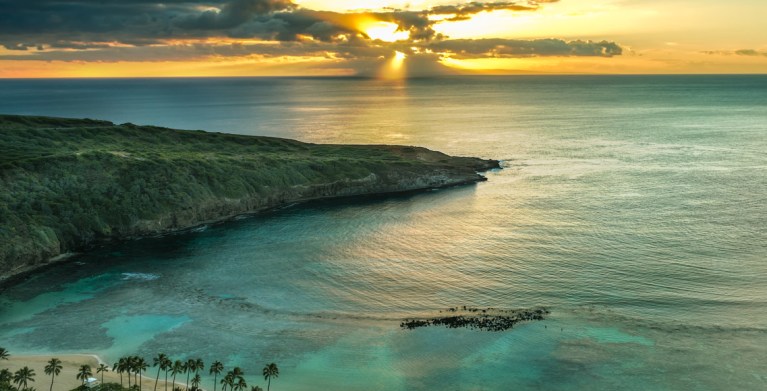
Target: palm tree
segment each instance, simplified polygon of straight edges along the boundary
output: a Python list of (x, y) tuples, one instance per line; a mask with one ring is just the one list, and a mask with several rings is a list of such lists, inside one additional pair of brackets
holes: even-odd
[(160, 372), (163, 368), (163, 364), (166, 359), (167, 361), (167, 357), (164, 353), (160, 353), (155, 357), (153, 359), (153, 367), (158, 367), (155, 384), (154, 389), (154, 391), (156, 391), (159, 378)]
[(244, 371), (240, 367), (236, 367), (231, 371), (232, 377), (232, 381), (229, 385), (232, 391), (240, 391), (247, 386), (244, 379)]
[(199, 389), (199, 385), (201, 381), (201, 378), (199, 374), (195, 374), (195, 375), (192, 379), (192, 388), (193, 390), (197, 390)]
[(4, 348), (0, 347), (0, 360), (8, 360), (9, 356), (9, 352)]
[(167, 391), (167, 387), (168, 373), (172, 367), (173, 366), (173, 362), (171, 359), (166, 357), (162, 362), (159, 367), (165, 372), (165, 391)]
[(176, 376), (178, 373), (182, 373), (184, 370), (184, 365), (180, 360), (176, 360), (171, 368), (171, 372), (173, 376), (173, 390), (175, 391), (175, 382)]
[(77, 379), (82, 380), (82, 385), (84, 386), (86, 381), (91, 375), (92, 377), (92, 371), (90, 366), (88, 365), (81, 365), (76, 376)]
[(132, 388), (131, 383), (132, 379), (133, 361), (133, 357), (131, 356), (127, 356), (129, 357), (125, 357), (124, 364), (124, 371), (126, 372), (128, 380), (128, 388), (130, 389)]
[(196, 371), (196, 360), (192, 359), (188, 359), (186, 363), (185, 364), (185, 371), (187, 375), (186, 387), (188, 390), (189, 386), (189, 379), (192, 372)]
[(11, 371), (7, 369), (3, 369), (1, 370), (0, 371), (0, 389), (11, 389), (10, 384), (13, 378), (13, 375)]
[(104, 373), (109, 371), (109, 367), (102, 363), (100, 363), (98, 368), (96, 370), (97, 373), (101, 373), (101, 382), (103, 385), (104, 381)]
[(128, 389), (130, 389), (131, 388), (130, 383), (131, 378), (130, 376), (130, 372), (132, 368), (133, 363), (131, 362), (133, 361), (131, 357), (120, 357), (120, 361), (122, 362), (123, 373), (124, 372), (128, 374)]
[(34, 370), (24, 366), (24, 367), (16, 371), (13, 376), (13, 383), (18, 385), (19, 390), (26, 390), (28, 382), (34, 382), (34, 378), (35, 374)]
[(268, 382), (268, 384), (267, 391), (270, 391), (270, 383), (272, 378), (277, 378), (279, 375), (279, 370), (276, 364), (274, 363), (270, 363), (264, 367), (263, 372), (264, 377)]
[(120, 379), (121, 389), (123, 386), (123, 379), (122, 375), (123, 371), (122, 368), (119, 363), (114, 363), (113, 366), (112, 370), (120, 375)]
[(241, 391), (246, 390), (247, 386), (247, 384), (244, 378), (239, 376), (238, 381), (234, 386), (233, 389), (235, 391)]
[(148, 367), (148, 365), (144, 358), (140, 357), (135, 357), (135, 368), (137, 372), (138, 376), (137, 380), (135, 381), (138, 383), (139, 387), (139, 391), (141, 391), (141, 387), (143, 382), (141, 380), (141, 375), (142, 371), (146, 371)]
[(222, 391), (226, 391), (227, 386), (231, 387), (233, 386), (234, 376), (232, 371), (229, 371), (224, 377), (221, 381), (222, 387)]
[(214, 383), (214, 391), (216, 390), (216, 383), (217, 375), (221, 373), (224, 369), (223, 364), (219, 361), (215, 361), (211, 364), (209, 373), (214, 375), (214, 380), (213, 385)]
[(204, 371), (204, 362), (201, 358), (197, 358), (195, 361), (195, 375), (197, 375), (199, 371)]
[[(132, 373), (133, 375), (133, 380), (134, 378), (133, 387), (136, 387), (138, 384), (135, 374), (137, 373), (137, 368), (136, 368), (138, 356), (129, 356), (126, 360), (126, 366), (127, 366), (126, 370), (128, 374), (129, 379), (129, 381)], [(130, 387), (130, 380), (129, 382), (129, 389)]]
[(45, 374), (53, 376), (49, 390), (52, 391), (52, 387), (54, 382), (55, 376), (58, 376), (60, 374), (62, 367), (62, 361), (57, 358), (51, 358), (48, 362), (44, 369)]

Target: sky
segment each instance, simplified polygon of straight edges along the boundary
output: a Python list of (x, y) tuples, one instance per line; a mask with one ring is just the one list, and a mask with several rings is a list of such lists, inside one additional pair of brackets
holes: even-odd
[(362, 76), (393, 78), (463, 74), (654, 74), (767, 73), (767, 0), (539, 0), (471, 2), (444, 0), (383, 1), (361, 0), (63, 0), (0, 0), (0, 78), (48, 77), (279, 76)]

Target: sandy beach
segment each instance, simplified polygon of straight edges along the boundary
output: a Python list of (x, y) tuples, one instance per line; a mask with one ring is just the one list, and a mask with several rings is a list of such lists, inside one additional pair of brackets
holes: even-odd
[[(40, 391), (50, 390), (51, 377), (44, 372), (44, 367), (53, 356), (62, 361), (62, 371), (55, 379), (53, 386), (53, 391), (69, 391), (83, 384), (76, 377), (79, 367), (84, 364), (90, 365), (93, 373), (93, 377), (101, 381), (101, 373), (96, 374), (96, 369), (102, 361), (96, 355), (78, 354), (68, 355), (31, 355), (21, 356), (11, 355), (8, 361), (0, 361), (0, 369), (6, 368), (13, 372), (26, 365), (35, 370), (34, 382), (28, 385)], [(148, 371), (149, 375), (142, 376), (142, 390), (153, 390), (155, 385), (156, 368), (150, 367)], [(120, 383), (120, 375), (111, 371), (112, 363), (103, 362), (111, 369), (103, 375), (104, 382), (111, 382)], [(156, 389), (164, 391), (163, 372)], [(182, 384), (185, 377), (178, 376), (176, 384)], [(127, 388), (127, 375), (123, 373), (123, 383)], [(172, 388), (169, 381), (168, 390)]]

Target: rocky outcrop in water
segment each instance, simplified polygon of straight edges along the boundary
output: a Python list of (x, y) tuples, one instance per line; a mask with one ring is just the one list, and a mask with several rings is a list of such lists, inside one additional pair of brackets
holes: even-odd
[(454, 315), (440, 316), (431, 318), (411, 319), (407, 319), (401, 322), (400, 327), (406, 329), (411, 330), (416, 328), (434, 326), (443, 326), (449, 328), (468, 328), (473, 330), (492, 331), (503, 331), (513, 328), (516, 323), (527, 321), (544, 320), (546, 315), (551, 314), (547, 308), (541, 307), (530, 309), (508, 310), (502, 310), (491, 308), (481, 309), (464, 306), (460, 308), (450, 308), (445, 312), (456, 314)]

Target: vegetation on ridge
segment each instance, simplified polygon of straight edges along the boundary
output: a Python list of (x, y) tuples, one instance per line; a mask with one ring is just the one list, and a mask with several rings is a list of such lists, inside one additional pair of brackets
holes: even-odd
[(110, 239), (160, 233), (193, 226), (208, 221), (306, 199), (411, 190), (477, 181), (482, 179), (476, 172), (497, 166), (497, 162), (471, 158), (452, 157), (422, 148), (397, 146), (318, 145), (283, 139), (180, 130), (128, 124), (116, 125), (105, 121), (0, 115), (0, 270), (0, 276), (9, 275), (63, 253), (80, 250), (100, 239)]

